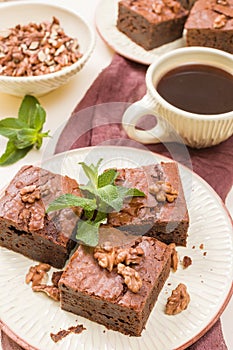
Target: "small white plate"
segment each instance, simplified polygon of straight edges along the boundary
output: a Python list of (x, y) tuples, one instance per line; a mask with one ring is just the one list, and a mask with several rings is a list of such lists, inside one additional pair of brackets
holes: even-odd
[(96, 12), (96, 26), (99, 33), (102, 38), (111, 48), (124, 57), (139, 63), (149, 65), (153, 62), (162, 54), (174, 49), (185, 46), (185, 38), (183, 37), (172, 42), (161, 46), (152, 50), (147, 51), (140, 46), (135, 43), (124, 34), (117, 29), (116, 24), (118, 12), (118, 4), (119, 0), (101, 0), (98, 5)]
[[(204, 334), (214, 323), (222, 313), (229, 300), (231, 293), (233, 270), (232, 224), (228, 213), (219, 197), (207, 183), (188, 169), (179, 165), (179, 169), (183, 186), (190, 218), (190, 223), (187, 247), (177, 247), (180, 259), (185, 255), (191, 257), (193, 264), (184, 270), (180, 264), (178, 269), (175, 273), (171, 272), (152, 311), (141, 337), (130, 337), (107, 329), (103, 326), (68, 312), (61, 310), (58, 303), (50, 299), (46, 295), (39, 293), (33, 293), (30, 286), (25, 283), (25, 276), (28, 270), (35, 262), (21, 255), (4, 248), (0, 248), (0, 316), (4, 330), (19, 344), (28, 349), (68, 350), (72, 349), (91, 350), (116, 350), (120, 349), (137, 350), (159, 350), (184, 349)], [(77, 179), (82, 183), (85, 181), (79, 162), (96, 163), (99, 158), (103, 158), (101, 170), (110, 167), (134, 167), (169, 160), (157, 154), (135, 148), (106, 146), (104, 147), (92, 147), (75, 150), (55, 156), (41, 164), (42, 167), (54, 172), (68, 175)], [(181, 282), (186, 285), (191, 298), (191, 302), (186, 310), (175, 316), (169, 316), (164, 313), (164, 309), (167, 299), (171, 292)], [(83, 324), (86, 329), (80, 334), (71, 334), (55, 344), (50, 337), (50, 332), (55, 333), (62, 329), (66, 329), (77, 324)]]

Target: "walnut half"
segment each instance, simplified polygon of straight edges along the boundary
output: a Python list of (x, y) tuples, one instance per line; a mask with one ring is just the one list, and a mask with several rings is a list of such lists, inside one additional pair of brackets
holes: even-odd
[(102, 246), (98, 247), (95, 248), (94, 253), (94, 258), (98, 260), (98, 264), (103, 268), (105, 268), (109, 271), (111, 272), (114, 266), (124, 262), (126, 265), (135, 264), (139, 264), (144, 254), (144, 250), (140, 247), (131, 248), (120, 248), (112, 247), (110, 243), (109, 242), (105, 242)]
[(98, 260), (98, 264), (103, 268), (105, 268), (109, 271), (111, 272), (114, 266), (115, 258), (115, 250), (111, 245), (109, 242), (105, 242), (102, 246), (98, 247), (95, 248), (94, 253), (94, 258)]
[(187, 291), (187, 289), (185, 285), (181, 283), (172, 291), (172, 295), (167, 299), (166, 310), (165, 308), (165, 313), (169, 315), (175, 315), (181, 312), (187, 308), (190, 301), (190, 297)]
[(174, 189), (170, 183), (168, 182), (161, 181), (157, 181), (157, 182), (149, 187), (149, 192), (153, 195), (154, 195), (157, 201), (160, 202), (164, 202), (166, 201), (170, 203), (174, 202), (178, 195), (178, 191)]
[(141, 260), (144, 253), (143, 249), (141, 247), (131, 248), (133, 247), (126, 249), (117, 249), (116, 252), (115, 262), (116, 264), (124, 262), (126, 265), (135, 264), (139, 264)]
[(219, 14), (215, 19), (213, 25), (214, 29), (219, 29), (225, 26), (227, 22), (227, 17), (223, 14)]
[(48, 278), (48, 273), (46, 273), (50, 270), (51, 266), (49, 264), (41, 263), (40, 264), (33, 266), (31, 266), (26, 276), (26, 282), (28, 285), (31, 281), (32, 283), (32, 287), (39, 285), (46, 282)]
[(142, 281), (140, 276), (138, 272), (134, 269), (121, 263), (120, 262), (117, 266), (117, 272), (123, 276), (124, 277), (124, 281), (125, 283), (132, 292), (137, 293), (140, 289), (142, 285)]
[(22, 202), (26, 203), (27, 202), (31, 204), (35, 202), (35, 201), (40, 199), (41, 198), (40, 191), (36, 186), (37, 185), (28, 185), (30, 186), (26, 186), (21, 189), (20, 192)]

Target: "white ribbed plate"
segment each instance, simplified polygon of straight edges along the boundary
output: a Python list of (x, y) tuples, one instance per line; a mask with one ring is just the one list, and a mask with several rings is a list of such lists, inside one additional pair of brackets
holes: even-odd
[(96, 26), (98, 31), (103, 40), (114, 50), (121, 55), (133, 61), (148, 65), (155, 61), (160, 55), (174, 49), (185, 46), (185, 38), (183, 37), (167, 44), (165, 44), (157, 48), (148, 51), (143, 48), (135, 43), (124, 34), (117, 29), (116, 24), (118, 13), (118, 4), (119, 0), (100, 0), (96, 10), (96, 18), (95, 16)]
[[(171, 273), (147, 322), (146, 329), (139, 338), (126, 336), (114, 331), (110, 331), (102, 326), (78, 316), (61, 310), (59, 304), (49, 299), (46, 295), (39, 293), (33, 293), (30, 287), (24, 281), (28, 268), (35, 263), (27, 258), (3, 248), (0, 249), (0, 316), (7, 332), (9, 328), (15, 335), (15, 339), (21, 344), (25, 342), (38, 349), (61, 350), (77, 349), (82, 350), (152, 350), (168, 350), (186, 347), (203, 334), (214, 322), (227, 304), (232, 283), (233, 269), (232, 225), (228, 214), (221, 200), (208, 184), (184, 166), (179, 167), (190, 216), (190, 227), (187, 247), (178, 247), (180, 259), (185, 255), (192, 257), (193, 264), (184, 270), (180, 265), (177, 272)], [(113, 166), (122, 167), (134, 167), (162, 161), (168, 161), (168, 159), (147, 151), (125, 147), (116, 147), (107, 146), (85, 148), (61, 154), (43, 162), (41, 166), (55, 172), (69, 175), (83, 182), (84, 178), (80, 175), (78, 162), (83, 161), (96, 163), (99, 158), (103, 158), (102, 169)], [(164, 308), (167, 298), (179, 282), (186, 283), (191, 299), (188, 309), (175, 316), (165, 315)], [(50, 332), (55, 332), (82, 323), (87, 328), (80, 335), (71, 334), (56, 344), (50, 339)], [(199, 248), (202, 243), (205, 249)]]

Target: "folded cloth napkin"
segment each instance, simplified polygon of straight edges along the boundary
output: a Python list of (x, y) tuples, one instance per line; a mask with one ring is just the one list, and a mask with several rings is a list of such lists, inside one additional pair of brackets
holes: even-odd
[[(136, 101), (142, 97), (146, 91), (145, 78), (146, 66), (130, 61), (116, 54), (111, 63), (99, 76), (95, 81), (79, 104), (76, 107), (61, 134), (57, 144), (55, 152), (57, 153), (77, 148), (104, 144), (133, 146), (140, 147), (140, 145), (129, 140), (121, 125), (121, 121), (122, 113), (129, 104)], [(171, 157), (171, 149), (175, 159), (189, 166), (209, 183), (224, 200), (226, 196), (233, 184), (233, 136), (231, 138), (219, 145), (214, 147), (200, 150), (188, 149), (191, 161), (187, 164), (187, 156), (183, 156), (183, 147), (178, 144), (164, 145), (160, 144), (147, 146), (148, 149), (166, 156)], [(190, 350), (227, 350), (221, 328), (221, 324), (218, 319), (216, 322), (201, 338), (188, 348)], [(16, 344), (3, 333), (2, 336), (2, 344), (3, 350), (21, 350), (22, 348)], [(139, 126), (144, 127), (146, 122), (142, 122)]]

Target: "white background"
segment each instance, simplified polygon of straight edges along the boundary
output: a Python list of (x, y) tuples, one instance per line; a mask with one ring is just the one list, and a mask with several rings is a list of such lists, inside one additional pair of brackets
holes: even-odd
[[(44, 140), (41, 150), (37, 151), (31, 151), (25, 158), (14, 165), (4, 168), (0, 168), (0, 187), (4, 186), (24, 164), (29, 164), (38, 161), (43, 157), (48, 157), (53, 154), (59, 132), (61, 131), (73, 110), (77, 104), (82, 98), (87, 90), (98, 75), (110, 63), (114, 52), (101, 40), (96, 31), (96, 44), (95, 49), (89, 61), (78, 75), (71, 80), (66, 86), (62, 87), (55, 91), (39, 98), (40, 102), (47, 112), (47, 120), (43, 130), (50, 130), (53, 137), (53, 141), (49, 140), (49, 150), (46, 146), (48, 140)], [(76, 10), (82, 17), (88, 21), (95, 31), (95, 10), (98, 5), (98, 0), (56, 0), (56, 4), (64, 5), (65, 7)], [(0, 93), (0, 119), (11, 116), (16, 116), (19, 106), (21, 102), (21, 98), (15, 97)], [(233, 316), (233, 301), (232, 299), (221, 317), (223, 330), (226, 342), (229, 350), (233, 350), (232, 322)], [(227, 197), (226, 203), (233, 218), (233, 190)], [(2, 153), (5, 146), (5, 139), (0, 137), (0, 152)], [(47, 2), (54, 3), (54, 0), (47, 0)]]

